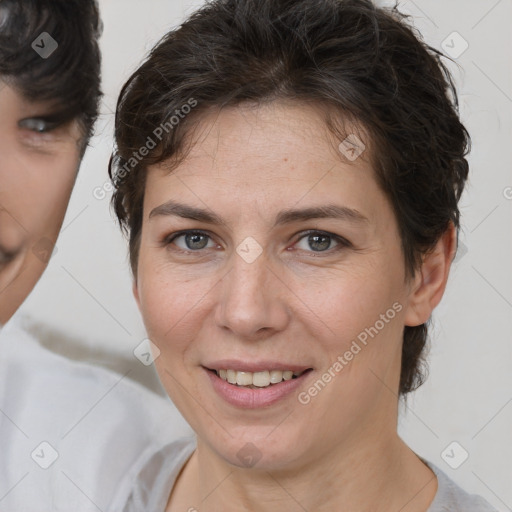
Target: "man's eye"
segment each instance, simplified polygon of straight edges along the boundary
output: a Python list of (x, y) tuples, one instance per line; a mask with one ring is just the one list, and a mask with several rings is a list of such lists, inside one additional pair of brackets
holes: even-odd
[(18, 126), (25, 129), (39, 133), (44, 133), (49, 132), (57, 127), (58, 123), (54, 121), (50, 121), (42, 118), (26, 118), (18, 122)]

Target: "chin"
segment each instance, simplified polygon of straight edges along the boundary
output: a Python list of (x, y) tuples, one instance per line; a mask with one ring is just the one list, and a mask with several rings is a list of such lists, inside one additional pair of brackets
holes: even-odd
[[(269, 426), (262, 427), (244, 428), (244, 434), (237, 437), (231, 437), (224, 432), (221, 439), (209, 439), (207, 442), (219, 456), (231, 465), (241, 468), (269, 471), (286, 469), (296, 462), (300, 455), (297, 451), (298, 447), (305, 448), (304, 440), (291, 434), (284, 426), (281, 433), (277, 435), (278, 425), (273, 425), (270, 429)], [(273, 431), (275, 435), (269, 433)]]

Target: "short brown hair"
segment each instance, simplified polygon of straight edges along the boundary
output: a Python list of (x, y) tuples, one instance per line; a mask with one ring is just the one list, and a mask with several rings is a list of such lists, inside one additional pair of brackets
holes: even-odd
[[(373, 163), (378, 182), (390, 201), (398, 223), (407, 273), (411, 277), (419, 267), (422, 255), (431, 250), (452, 222), (459, 229), (458, 203), (468, 174), (467, 154), (470, 146), (469, 134), (459, 120), (457, 96), (450, 73), (441, 60), (439, 52), (425, 43), (396, 8), (378, 8), (368, 0), (213, 0), (195, 13), (176, 30), (171, 31), (159, 42), (142, 65), (128, 80), (121, 91), (116, 114), (115, 134), (116, 148), (109, 165), (109, 172), (115, 186), (112, 203), (121, 226), (129, 236), (130, 260), (135, 277), (140, 240), (146, 171), (147, 166), (172, 159), (176, 166), (185, 155), (184, 137), (205, 112), (249, 101), (259, 103), (288, 99), (329, 107), (325, 125), (334, 131), (346, 119), (355, 120), (370, 137)], [(427, 377), (423, 351), (427, 340), (427, 324), (404, 328), (399, 392), (403, 395), (419, 387)], [(162, 138), (146, 156), (131, 160), (152, 133), (192, 98), (198, 105), (174, 127), (162, 133)]]

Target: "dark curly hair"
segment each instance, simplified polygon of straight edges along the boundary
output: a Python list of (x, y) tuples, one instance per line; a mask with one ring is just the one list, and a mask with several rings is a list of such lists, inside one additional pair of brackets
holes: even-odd
[[(128, 234), (132, 272), (136, 275), (141, 229), (146, 170), (148, 166), (167, 160), (175, 167), (187, 154), (185, 136), (207, 111), (246, 102), (261, 103), (285, 99), (318, 105), (330, 130), (339, 137), (347, 120), (360, 126), (371, 142), (371, 159), (379, 184), (391, 203), (397, 220), (408, 278), (414, 275), (425, 254), (433, 248), (452, 223), (459, 230), (458, 202), (468, 175), (469, 134), (459, 120), (457, 94), (449, 71), (441, 60), (442, 54), (426, 44), (397, 8), (377, 8), (370, 0), (213, 0), (190, 16), (179, 28), (168, 33), (156, 46), (123, 87), (118, 102), (115, 126), (116, 147), (109, 164), (109, 173), (114, 184), (113, 207), (123, 230)], [(425, 349), (428, 325), (404, 326), (399, 393), (403, 396), (420, 386), (426, 378)], [(156, 131), (192, 99), (198, 105), (171, 129)]]
[[(101, 58), (98, 42), (102, 27), (96, 0), (0, 0), (0, 79), (17, 89), (25, 98), (35, 101), (47, 101), (54, 104), (55, 112), (52, 118), (57, 123), (63, 123), (76, 118), (80, 123), (83, 132), (82, 149), (83, 152), (92, 133), (94, 123), (98, 115), (99, 101), (101, 96), (100, 79)], [(47, 58), (42, 58), (31, 46), (38, 36), (46, 31), (58, 44), (57, 49)]]

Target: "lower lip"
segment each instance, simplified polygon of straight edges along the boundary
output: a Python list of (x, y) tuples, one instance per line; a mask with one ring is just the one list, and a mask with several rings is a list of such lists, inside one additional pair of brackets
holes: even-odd
[(254, 409), (272, 405), (290, 395), (301, 386), (306, 378), (310, 374), (311, 370), (306, 371), (299, 377), (268, 386), (260, 389), (247, 388), (231, 384), (217, 376), (215, 372), (205, 369), (214, 389), (226, 402), (237, 407), (247, 409)]

